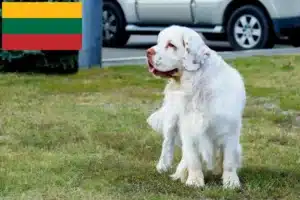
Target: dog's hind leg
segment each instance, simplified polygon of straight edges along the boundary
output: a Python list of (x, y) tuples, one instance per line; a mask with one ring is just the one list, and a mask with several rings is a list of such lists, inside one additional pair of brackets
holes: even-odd
[(239, 138), (237, 135), (233, 135), (226, 138), (224, 146), (224, 150), (223, 173), (222, 177), (223, 181), (223, 187), (232, 189), (235, 188), (239, 188), (240, 186), (240, 182), (239, 178), (237, 174), (237, 169), (240, 167), (241, 163), (241, 146), (239, 142)]
[(186, 163), (188, 171), (188, 177), (185, 185), (195, 187), (202, 187), (205, 185), (204, 180), (204, 175), (202, 169), (202, 165), (199, 154), (199, 138), (204, 134), (206, 130), (206, 126), (204, 124), (202, 116), (194, 113), (189, 113), (184, 116), (184, 118), (180, 119), (180, 133), (182, 144), (182, 151), (184, 160)]
[[(175, 173), (169, 176), (174, 180), (174, 181), (180, 179), (183, 184), (186, 179), (186, 172), (187, 166), (183, 156), (182, 154), (182, 157), (178, 165), (177, 166)], [(175, 139), (175, 143), (181, 150), (182, 144), (179, 133), (177, 133), (177, 135)]]
[(177, 166), (175, 173), (169, 176), (174, 180), (174, 181), (180, 179), (183, 184), (186, 180), (186, 172), (187, 166), (183, 156), (182, 157), (178, 165)]
[(223, 162), (224, 158), (223, 147), (220, 146), (216, 144), (214, 144), (213, 155), (213, 167), (212, 174), (215, 175), (221, 175), (223, 171)]

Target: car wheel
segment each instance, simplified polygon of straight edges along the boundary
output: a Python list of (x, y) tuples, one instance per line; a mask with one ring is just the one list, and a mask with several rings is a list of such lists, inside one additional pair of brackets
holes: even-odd
[(299, 41), (300, 28), (295, 30), (290, 34), (289, 39), (291, 44), (295, 47), (300, 47), (300, 39)]
[(233, 13), (229, 19), (226, 30), (227, 32), (228, 39), (232, 47), (236, 50), (261, 49), (262, 48), (270, 48), (274, 46), (274, 38), (270, 28), (267, 16), (264, 13), (259, 7), (251, 5), (246, 5), (239, 8), (235, 11)]
[(102, 16), (103, 20), (103, 46), (112, 47), (125, 46), (130, 36), (125, 30), (126, 22), (121, 9), (116, 3), (109, 1), (104, 1), (103, 6), (103, 12)]

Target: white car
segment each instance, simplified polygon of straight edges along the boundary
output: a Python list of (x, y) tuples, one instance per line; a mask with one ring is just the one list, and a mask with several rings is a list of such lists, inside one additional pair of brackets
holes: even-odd
[(103, 42), (104, 46), (112, 47), (125, 46), (131, 34), (156, 34), (167, 26), (174, 24), (187, 26), (202, 34), (207, 40), (218, 40), (229, 41), (234, 50), (240, 50), (264, 48), (273, 48), (276, 38), (287, 36), (291, 44), (295, 46), (300, 46), (300, 40), (295, 37), (300, 34), (300, 0), (103, 0)]

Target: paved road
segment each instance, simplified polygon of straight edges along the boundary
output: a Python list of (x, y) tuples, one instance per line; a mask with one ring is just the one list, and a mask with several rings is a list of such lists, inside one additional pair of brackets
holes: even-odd
[[(103, 48), (103, 61), (102, 63), (104, 67), (110, 66), (129, 65), (143, 65), (146, 63), (145, 52), (146, 49), (155, 44), (156, 40), (156, 36), (134, 36), (130, 38), (130, 39), (127, 45), (123, 48)], [(232, 50), (227, 42), (212, 42), (206, 41), (207, 44), (213, 49), (219, 52), (220, 55), (225, 59), (233, 59), (239, 57), (245, 57), (259, 55), (270, 56), (274, 55), (295, 54), (300, 54), (300, 48), (294, 48), (288, 45), (284, 45), (284, 41), (281, 41), (282, 44), (277, 45), (272, 49), (253, 50), (243, 51), (232, 51)]]
[[(111, 59), (118, 58), (116, 59), (123, 58), (134, 57), (138, 57), (145, 56), (145, 49), (155, 44), (157, 36), (140, 36), (136, 35), (138, 36), (132, 36), (129, 41), (127, 45), (123, 48), (104, 48), (103, 51), (103, 59)], [(207, 41), (207, 44), (213, 49), (219, 52), (223, 52), (230, 51), (232, 50), (227, 42), (211, 42)], [(290, 46), (284, 45), (276, 45), (275, 48), (285, 48)]]

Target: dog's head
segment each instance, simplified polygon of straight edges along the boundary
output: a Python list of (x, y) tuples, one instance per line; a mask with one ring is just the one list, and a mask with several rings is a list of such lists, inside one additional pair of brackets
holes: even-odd
[[(158, 36), (157, 44), (147, 50), (147, 59), (149, 71), (153, 74), (157, 76), (170, 78), (171, 77), (175, 77), (181, 74), (185, 70), (183, 62), (185, 57), (189, 60), (189, 56), (187, 56), (187, 48), (198, 48), (198, 46), (204, 44), (203, 40), (199, 34), (193, 30), (185, 27), (174, 25), (169, 27), (168, 27), (161, 31)], [(200, 43), (194, 46), (193, 43), (194, 42)]]
[(155, 46), (153, 46), (147, 50), (147, 59), (148, 63), (149, 71), (155, 75), (162, 77), (171, 77), (179, 71), (182, 65), (182, 59), (185, 50), (184, 46), (183, 35), (185, 31), (183, 27), (174, 25), (166, 28), (158, 34), (157, 43)]

